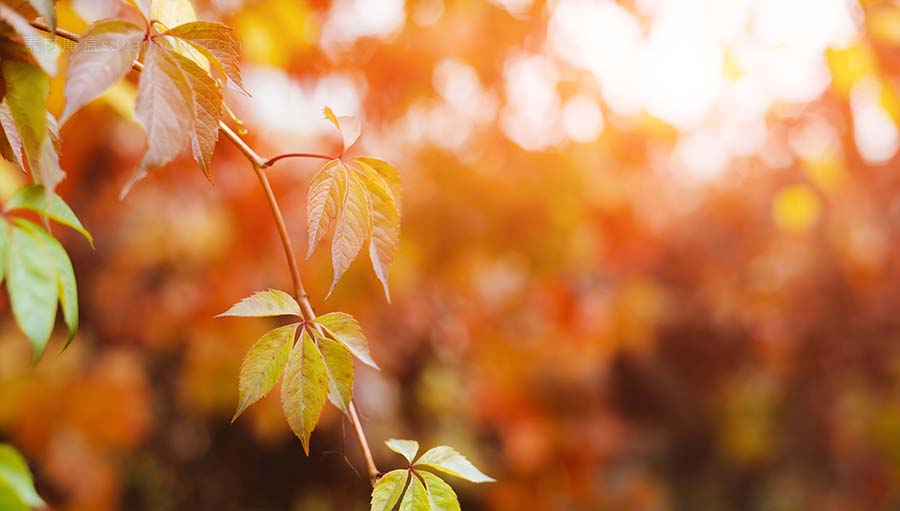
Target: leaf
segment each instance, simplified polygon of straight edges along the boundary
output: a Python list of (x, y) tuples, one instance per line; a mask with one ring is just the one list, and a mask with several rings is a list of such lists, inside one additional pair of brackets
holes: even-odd
[(380, 369), (372, 358), (369, 351), (367, 340), (359, 324), (353, 316), (342, 312), (331, 312), (318, 317), (314, 320), (325, 329), (327, 333), (342, 343), (355, 356), (364, 363), (375, 369)]
[(329, 400), (339, 409), (346, 414), (349, 414), (349, 407), (353, 396), (354, 370), (353, 360), (351, 354), (342, 344), (327, 338), (317, 338), (317, 347), (324, 361), (329, 383)]
[(226, 78), (231, 87), (249, 96), (248, 92), (244, 89), (238, 63), (238, 45), (231, 27), (220, 23), (201, 21), (182, 24), (169, 30), (164, 34), (176, 37), (189, 44), (198, 51), (215, 67), (219, 74)]
[(308, 251), (307, 258), (311, 256), (315, 249), (318, 242), (330, 228), (340, 213), (347, 193), (348, 179), (348, 173), (341, 160), (331, 160), (323, 166), (310, 183), (306, 201), (308, 237)]
[(299, 306), (292, 296), (282, 291), (273, 289), (257, 292), (234, 305), (227, 311), (215, 317), (237, 316), (238, 317), (265, 317), (287, 315), (301, 316), (301, 312)]
[(136, 8), (141, 15), (145, 20), (149, 20), (151, 17), (151, 0), (126, 0), (129, 4)]
[[(0, 21), (8, 29), (1, 32), (13, 32), (21, 42), (13, 42), (11, 47), (7, 45), (5, 50), (27, 55), (49, 75), (56, 75), (57, 65), (60, 49), (54, 40), (46, 37), (39, 31), (30, 25), (30, 21), (13, 9), (0, 2)], [(20, 55), (15, 55), (12, 59), (27, 62), (28, 59), (22, 59)], [(13, 56), (7, 53), (4, 57), (9, 58)]]
[(0, 284), (2, 284), (7, 272), (7, 264), (10, 241), (10, 228), (6, 220), (0, 217)]
[(371, 511), (392, 511), (401, 497), (407, 484), (410, 474), (408, 470), (394, 470), (385, 474), (376, 482), (372, 492), (371, 505)]
[(419, 478), (413, 475), (402, 500), (400, 506), (399, 511), (430, 511), (430, 504), (426, 490), (423, 484)]
[(386, 443), (387, 447), (394, 452), (401, 455), (411, 463), (417, 454), (419, 447), (419, 443), (413, 440), (395, 439), (389, 439)]
[(63, 314), (64, 321), (68, 328), (68, 336), (63, 350), (71, 343), (78, 328), (79, 318), (77, 283), (71, 261), (63, 246), (48, 232), (41, 227), (29, 221), (22, 219), (15, 219), (16, 224), (27, 230), (40, 239), (48, 248), (51, 255), (56, 272), (56, 280), (57, 294)]
[(304, 330), (299, 341), (291, 352), (285, 369), (281, 395), (283, 411), (292, 430), (302, 443), (305, 453), (309, 455), (309, 438), (316, 426), (324, 406), (328, 389), (328, 377), (323, 359), (309, 335)]
[(440, 446), (431, 449), (422, 455), (415, 463), (416, 466), (426, 466), (454, 476), (462, 478), (475, 483), (490, 482), (496, 481), (481, 472), (470, 462), (466, 458), (450, 447), (446, 446)]
[(52, 33), (55, 34), (57, 22), (57, 17), (54, 4), (54, 0), (27, 0), (30, 4), (45, 20)]
[(388, 184), (392, 193), (399, 212), (402, 212), (402, 182), (398, 171), (394, 166), (382, 160), (368, 157), (359, 157), (352, 160), (356, 165), (364, 164), (376, 171)]
[(48, 112), (46, 116), (47, 135), (44, 139), (41, 145), (37, 160), (32, 168), (32, 172), (35, 177), (36, 182), (43, 185), (46, 189), (52, 193), (56, 187), (64, 178), (65, 174), (60, 167), (58, 154), (59, 142), (58, 124), (53, 116)]
[(348, 151), (352, 145), (356, 142), (360, 135), (361, 131), (361, 125), (358, 119), (352, 116), (344, 116), (336, 117), (331, 108), (326, 106), (324, 109), (324, 115), (338, 130), (342, 136), (343, 148), (342, 155)]
[(27, 505), (33, 507), (42, 507), (46, 505), (38, 495), (35, 489), (31, 473), (26, 462), (18, 452), (10, 446), (6, 444), (0, 444), (0, 481), (13, 491), (19, 499)]
[(7, 511), (29, 511), (30, 507), (21, 500), (11, 487), (0, 480), (0, 509)]
[(157, 20), (162, 23), (165, 27), (174, 27), (197, 20), (196, 12), (191, 1), (192, 0), (150, 0), (150, 19)]
[(390, 269), (399, 246), (400, 232), (400, 214), (398, 206), (386, 180), (370, 166), (363, 162), (356, 162), (364, 172), (364, 180), (372, 206), (372, 228), (369, 243), (369, 255), (376, 275), (383, 286), (387, 300), (390, 302), (389, 284), (388, 280)]
[(326, 297), (330, 296), (341, 277), (353, 261), (368, 238), (372, 228), (372, 204), (360, 177), (351, 172), (349, 176), (348, 188), (342, 211), (338, 219), (332, 244), (332, 254), (333, 276), (331, 285)]
[(417, 474), (422, 477), (425, 483), (428, 496), (432, 511), (461, 511), (458, 498), (451, 486), (443, 480), (430, 472), (421, 471)]
[(282, 374), (291, 351), (299, 322), (271, 330), (256, 341), (248, 351), (241, 365), (239, 380), (239, 402), (235, 413), (232, 419), (232, 423), (250, 406), (266, 395), (274, 386)]
[(144, 29), (126, 21), (118, 20), (101, 20), (90, 26), (68, 56), (67, 77), (65, 87), (66, 104), (60, 122), (64, 125), (70, 117), (83, 106), (123, 79), (139, 56), (144, 37)]
[(149, 171), (169, 163), (180, 153), (191, 136), (193, 107), (189, 102), (192, 92), (183, 73), (169, 51), (158, 43), (150, 43), (145, 56), (144, 68), (141, 75), (135, 109), (135, 116), (144, 127), (147, 134), (147, 149), (138, 169), (121, 194), (123, 198), (135, 183), (147, 175)]
[(9, 252), (7, 286), (10, 297), (12, 311), (18, 325), (32, 343), (33, 351), (33, 361), (37, 361), (43, 352), (53, 328), (57, 311), (58, 293), (56, 263), (52, 250), (44, 240), (28, 230), (17, 225), (12, 228)]
[(47, 121), (45, 111), (45, 102), (49, 92), (49, 80), (47, 76), (38, 66), (18, 61), (7, 60), (0, 63), (0, 68), (7, 87), (5, 100), (22, 143), (23, 150), (33, 173), (37, 175), (37, 169), (42, 149), (42, 145), (47, 136)]
[(45, 189), (42, 185), (28, 185), (19, 189), (15, 194), (6, 204), (3, 210), (7, 212), (22, 209), (34, 211), (59, 223), (74, 229), (87, 239), (93, 248), (93, 239), (91, 235), (83, 226), (69, 206), (56, 194), (47, 195)]
[(27, 167), (23, 158), (23, 150), (22, 141), (17, 129), (8, 105), (7, 101), (3, 100), (0, 104), (0, 127), (2, 127), (4, 138), (2, 146), (3, 154), (4, 159), (14, 164), (25, 173)]
[(218, 138), (219, 130), (219, 121), (223, 108), (223, 101), (222, 92), (207, 72), (199, 67), (191, 60), (177, 53), (173, 53), (172, 57), (179, 64), (191, 92), (191, 97), (187, 100), (191, 107), (192, 119), (191, 142), (192, 154), (206, 177), (211, 180), (211, 161)]

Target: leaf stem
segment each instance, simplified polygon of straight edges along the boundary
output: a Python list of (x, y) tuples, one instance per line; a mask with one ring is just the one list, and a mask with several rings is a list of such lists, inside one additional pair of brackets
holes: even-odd
[[(223, 121), (219, 120), (219, 128), (225, 138), (238, 148), (251, 165), (261, 185), (276, 224), (288, 264), (293, 284), (294, 294), (300, 306), (304, 321), (312, 321), (316, 315), (303, 284), (298, 264), (281, 211), (264, 169), (281, 159), (292, 157), (301, 157), (327, 159), (335, 159), (328, 156), (311, 153), (290, 153), (266, 159), (261, 156)], [(371, 484), (374, 486), (380, 473), (374, 461), (366, 435), (363, 429), (355, 403), (351, 401), (349, 406), (350, 417), (367, 466)], [(77, 43), (80, 38), (77, 34), (57, 28), (56, 35), (64, 39)], [(52, 33), (49, 27), (42, 22), (34, 21), (30, 24), (37, 29), (48, 33)], [(140, 72), (143, 67), (140, 62), (135, 62), (134, 69)], [(324, 335), (317, 323), (312, 323), (319, 333)]]

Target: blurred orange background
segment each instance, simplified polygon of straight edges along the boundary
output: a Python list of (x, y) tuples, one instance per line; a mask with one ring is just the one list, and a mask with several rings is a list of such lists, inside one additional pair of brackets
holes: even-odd
[[(401, 466), (381, 442), (392, 436), (454, 446), (499, 481), (489, 485), (455, 484), (466, 510), (639, 511), (852, 511), (900, 509), (900, 197), (900, 95), (900, 2), (833, 0), (247, 0), (197, 1), (198, 18), (232, 24), (241, 43), (243, 80), (253, 97), (228, 96), (257, 151), (268, 156), (291, 151), (335, 152), (341, 143), (320, 113), (325, 105), (363, 121), (359, 153), (386, 158), (399, 168), (405, 185), (401, 248), (391, 277), (393, 304), (387, 304), (369, 265), (357, 260), (329, 300), (323, 301), (332, 274), (327, 249), (302, 262), (301, 271), (318, 311), (346, 311), (360, 319), (381, 372), (358, 366), (356, 396), (380, 469)], [(234, 146), (218, 145), (211, 187), (187, 155), (139, 184), (124, 202), (116, 199), (144, 149), (144, 132), (130, 117), (133, 86), (125, 82), (75, 116), (62, 130), (63, 195), (96, 238), (96, 251), (72, 233), (57, 229), (75, 264), (83, 313), (78, 338), (64, 354), (52, 350), (36, 365), (4, 302), (0, 336), (0, 435), (21, 449), (35, 470), (38, 489), (54, 509), (71, 511), (146, 510), (367, 510), (369, 485), (349, 423), (331, 408), (316, 431), (308, 460), (285, 424), (275, 392), (229, 425), (237, 399), (237, 370), (247, 347), (276, 321), (212, 318), (242, 297), (264, 288), (291, 289), (275, 226), (251, 170)], [(299, 253), (306, 252), (305, 193), (317, 163), (289, 159), (268, 170)], [(60, 27), (79, 32), (92, 20), (126, 10), (115, 0), (60, 1)], [(23, 178), (5, 166), (0, 173), (0, 195), (8, 196)], [(63, 78), (54, 81), (51, 110), (61, 112)]]

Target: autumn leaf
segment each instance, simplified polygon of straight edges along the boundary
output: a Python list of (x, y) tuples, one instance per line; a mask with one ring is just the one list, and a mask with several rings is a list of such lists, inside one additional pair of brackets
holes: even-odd
[(197, 66), (190, 60), (177, 53), (171, 54), (175, 61), (179, 63), (191, 92), (191, 97), (187, 99), (191, 107), (192, 120), (191, 145), (193, 157), (207, 178), (211, 180), (211, 163), (219, 132), (219, 121), (223, 108), (223, 100), (221, 91), (206, 71)]
[(418, 471), (417, 474), (424, 480), (430, 504), (431, 511), (461, 511), (457, 495), (449, 484), (437, 476), (427, 471)]
[[(12, 44), (0, 44), (0, 60), (17, 60), (27, 63), (31, 60), (49, 75), (55, 75), (57, 71), (57, 62), (61, 48), (53, 40), (46, 37), (30, 25), (30, 21), (5, 4), (0, 3), (0, 35), (5, 35), (4, 39), (15, 39), (19, 41), (7, 41)], [(22, 59), (27, 55), (29, 59)]]
[(292, 349), (294, 340), (299, 323), (294, 323), (268, 332), (255, 342), (248, 351), (241, 365), (239, 380), (239, 402), (231, 422), (233, 422), (251, 405), (266, 395), (275, 385), (282, 374)]
[(47, 122), (45, 110), (45, 102), (49, 92), (49, 79), (42, 69), (35, 65), (23, 62), (9, 60), (0, 62), (0, 69), (6, 84), (6, 92), (5, 101), (8, 107), (22, 146), (28, 164), (32, 167), (32, 171), (36, 172), (42, 149), (43, 142), (47, 137)]
[(366, 189), (360, 177), (354, 172), (349, 172), (348, 185), (343, 207), (338, 219), (332, 243), (332, 255), (333, 275), (331, 285), (326, 297), (330, 296), (341, 277), (353, 261), (368, 238), (372, 228), (372, 204)]
[(342, 344), (327, 338), (317, 338), (316, 344), (324, 361), (329, 383), (329, 392), (328, 396), (333, 405), (346, 414), (349, 414), (349, 407), (353, 395), (354, 373), (354, 366), (351, 354)]
[(306, 204), (307, 214), (308, 243), (309, 245), (307, 258), (311, 256), (315, 249), (319, 240), (326, 234), (339, 215), (343, 206), (348, 186), (348, 171), (340, 160), (331, 160), (323, 166), (313, 179), (309, 187)]
[(374, 486), (371, 499), (371, 511), (392, 511), (399, 501), (403, 494), (410, 476), (409, 470), (394, 470), (385, 474), (378, 480)]
[(151, 18), (151, 0), (126, 0), (126, 2), (133, 6), (141, 15), (145, 21), (149, 21)]
[(301, 440), (305, 453), (309, 455), (309, 438), (316, 426), (324, 406), (328, 389), (328, 377), (324, 361), (313, 341), (304, 329), (299, 342), (294, 347), (290, 354), (285, 368), (281, 394), (282, 408), (289, 425), (297, 437)]
[(169, 30), (164, 35), (173, 36), (189, 44), (206, 58), (227, 81), (231, 87), (249, 96), (248, 92), (244, 89), (238, 63), (238, 46), (231, 27), (220, 23), (201, 21), (182, 24)]
[(47, 194), (43, 185), (28, 185), (19, 189), (5, 205), (4, 211), (9, 212), (22, 209), (30, 210), (75, 230), (81, 234), (93, 247), (93, 237), (84, 227), (69, 206), (57, 194)]
[(440, 446), (431, 449), (422, 455), (415, 463), (416, 467), (428, 467), (475, 483), (494, 482), (495, 480), (485, 475), (463, 456), (452, 448), (447, 446)]
[(358, 119), (352, 116), (344, 116), (336, 117), (331, 108), (326, 106), (324, 109), (324, 115), (338, 130), (342, 137), (343, 146), (342, 155), (346, 153), (359, 137), (361, 132), (361, 125)]
[(398, 212), (402, 212), (402, 182), (398, 170), (391, 164), (380, 159), (368, 157), (359, 157), (352, 160), (356, 164), (360, 165), (364, 164), (377, 172), (389, 186), (394, 198), (395, 203), (398, 209)]
[(369, 242), (369, 254), (372, 265), (377, 277), (382, 284), (387, 299), (390, 303), (390, 296), (388, 279), (391, 266), (399, 246), (400, 232), (400, 213), (398, 205), (388, 183), (381, 175), (365, 162), (357, 161), (357, 165), (363, 170), (363, 178), (372, 206), (372, 227)]
[(65, 88), (66, 104), (60, 122), (64, 124), (81, 107), (99, 96), (125, 76), (139, 57), (144, 36), (144, 29), (126, 21), (118, 20), (101, 20), (90, 26), (68, 56), (67, 78)]
[(270, 289), (266, 291), (257, 292), (234, 305), (227, 311), (216, 316), (217, 317), (235, 316), (240, 317), (265, 317), (287, 315), (301, 316), (301, 312), (298, 304), (289, 294), (279, 290)]
[(430, 511), (430, 505), (427, 493), (423, 484), (419, 478), (413, 475), (404, 495), (400, 505), (399, 511)]
[(355, 356), (364, 363), (375, 369), (379, 369), (378, 365), (375, 363), (370, 354), (367, 340), (359, 324), (353, 316), (342, 312), (327, 313), (315, 318), (315, 322), (325, 329), (328, 334), (340, 342)]
[(386, 443), (387, 447), (394, 452), (403, 456), (408, 462), (412, 463), (419, 449), (419, 443), (413, 440), (395, 439), (389, 439)]

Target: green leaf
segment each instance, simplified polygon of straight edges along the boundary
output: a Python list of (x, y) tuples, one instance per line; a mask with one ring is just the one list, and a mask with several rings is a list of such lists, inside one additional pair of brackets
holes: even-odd
[(412, 463), (419, 449), (418, 441), (401, 439), (389, 439), (386, 443), (387, 447), (394, 452), (399, 454), (406, 458), (408, 462)]
[(371, 511), (392, 511), (402, 496), (410, 475), (409, 470), (393, 470), (383, 475), (376, 483), (373, 489), (371, 501)]
[(0, 285), (4, 281), (7, 271), (7, 264), (10, 241), (10, 228), (6, 220), (0, 217)]
[(30, 507), (22, 501), (13, 489), (8, 485), (2, 481), (0, 481), (0, 509), (7, 511), (30, 511)]
[(425, 453), (416, 461), (415, 466), (426, 466), (453, 476), (459, 477), (475, 483), (490, 482), (496, 481), (481, 472), (470, 462), (466, 458), (450, 447), (446, 446), (440, 446), (431, 449)]
[(219, 74), (226, 78), (231, 87), (249, 96), (243, 86), (238, 63), (238, 44), (234, 36), (232, 28), (220, 23), (200, 21), (182, 24), (169, 30), (164, 34), (176, 37), (186, 42), (199, 52), (215, 67)]
[(369, 243), (369, 253), (373, 268), (379, 280), (382, 284), (388, 303), (390, 298), (388, 281), (390, 269), (399, 246), (400, 234), (400, 212), (391, 189), (385, 179), (369, 165), (363, 162), (356, 162), (364, 173), (363, 179), (372, 205), (372, 228)]
[(283, 412), (292, 430), (300, 440), (307, 455), (309, 454), (309, 438), (316, 426), (324, 406), (328, 389), (328, 377), (325, 365), (321, 355), (312, 340), (304, 329), (300, 339), (291, 352), (285, 369), (281, 395)]
[(332, 244), (332, 254), (333, 276), (331, 285), (326, 297), (330, 296), (339, 280), (355, 258), (368, 238), (372, 228), (372, 204), (360, 177), (351, 172), (349, 176), (348, 187), (343, 207), (338, 219)]
[(21, 140), (24, 153), (34, 175), (39, 178), (37, 171), (44, 141), (47, 137), (47, 122), (45, 110), (45, 102), (49, 92), (49, 79), (42, 69), (36, 65), (10, 60), (0, 62), (0, 68), (7, 87), (5, 100)]
[(324, 165), (311, 181), (307, 195), (306, 207), (307, 211), (308, 249), (307, 258), (311, 256), (320, 240), (328, 231), (340, 213), (347, 193), (348, 179), (348, 173), (341, 160), (331, 160)]
[(328, 334), (342, 343), (355, 356), (364, 363), (375, 369), (380, 369), (372, 358), (369, 351), (367, 340), (359, 324), (353, 316), (342, 312), (331, 312), (318, 317), (314, 320), (325, 329)]
[(273, 289), (257, 292), (234, 305), (227, 311), (216, 316), (217, 317), (235, 316), (236, 317), (266, 317), (286, 315), (292, 315), (300, 317), (301, 313), (299, 306), (292, 296), (282, 291)]
[(326, 106), (324, 109), (324, 115), (338, 130), (342, 136), (343, 146), (342, 154), (346, 152), (356, 142), (360, 135), (361, 131), (361, 125), (358, 119), (352, 116), (344, 116), (336, 117), (331, 108)]
[(278, 328), (267, 333), (257, 340), (247, 353), (240, 368), (239, 385), (239, 403), (231, 422), (233, 422), (250, 406), (266, 395), (275, 385), (282, 374), (291, 351), (299, 322)]
[(417, 474), (422, 477), (425, 483), (432, 511), (461, 511), (458, 498), (451, 486), (440, 478), (429, 472), (421, 471)]
[(20, 328), (32, 343), (33, 349), (33, 360), (37, 361), (43, 352), (54, 326), (58, 299), (58, 288), (57, 263), (51, 246), (41, 237), (19, 225), (14, 225), (12, 231), (9, 252), (7, 285), (13, 314)]
[(45, 504), (38, 495), (35, 489), (31, 473), (25, 460), (17, 451), (7, 444), (0, 444), (0, 483), (4, 484), (13, 491), (22, 502), (31, 507), (43, 507)]
[(426, 490), (423, 484), (419, 478), (413, 475), (402, 500), (400, 506), (399, 511), (430, 511), (430, 504)]
[(134, 24), (120, 20), (100, 20), (89, 27), (69, 55), (65, 88), (66, 105), (60, 121), (63, 125), (78, 109), (99, 96), (110, 87), (122, 80), (131, 69), (134, 62), (139, 56), (145, 33), (144, 29)]
[(327, 338), (317, 338), (317, 346), (324, 361), (329, 383), (329, 400), (339, 409), (346, 414), (349, 414), (349, 408), (353, 393), (354, 375), (354, 366), (351, 354), (342, 344)]
[(23, 219), (15, 219), (16, 224), (27, 230), (42, 240), (48, 248), (53, 260), (56, 271), (57, 281), (57, 293), (63, 313), (63, 317), (68, 329), (68, 336), (63, 349), (67, 348), (73, 339), (78, 327), (79, 317), (77, 284), (71, 261), (63, 246), (48, 232), (40, 226)]
[(83, 226), (69, 206), (64, 202), (62, 198), (55, 194), (48, 195), (42, 185), (28, 185), (19, 189), (6, 204), (3, 210), (7, 212), (22, 209), (34, 211), (59, 223), (67, 226), (79, 232), (93, 246), (93, 237)]

